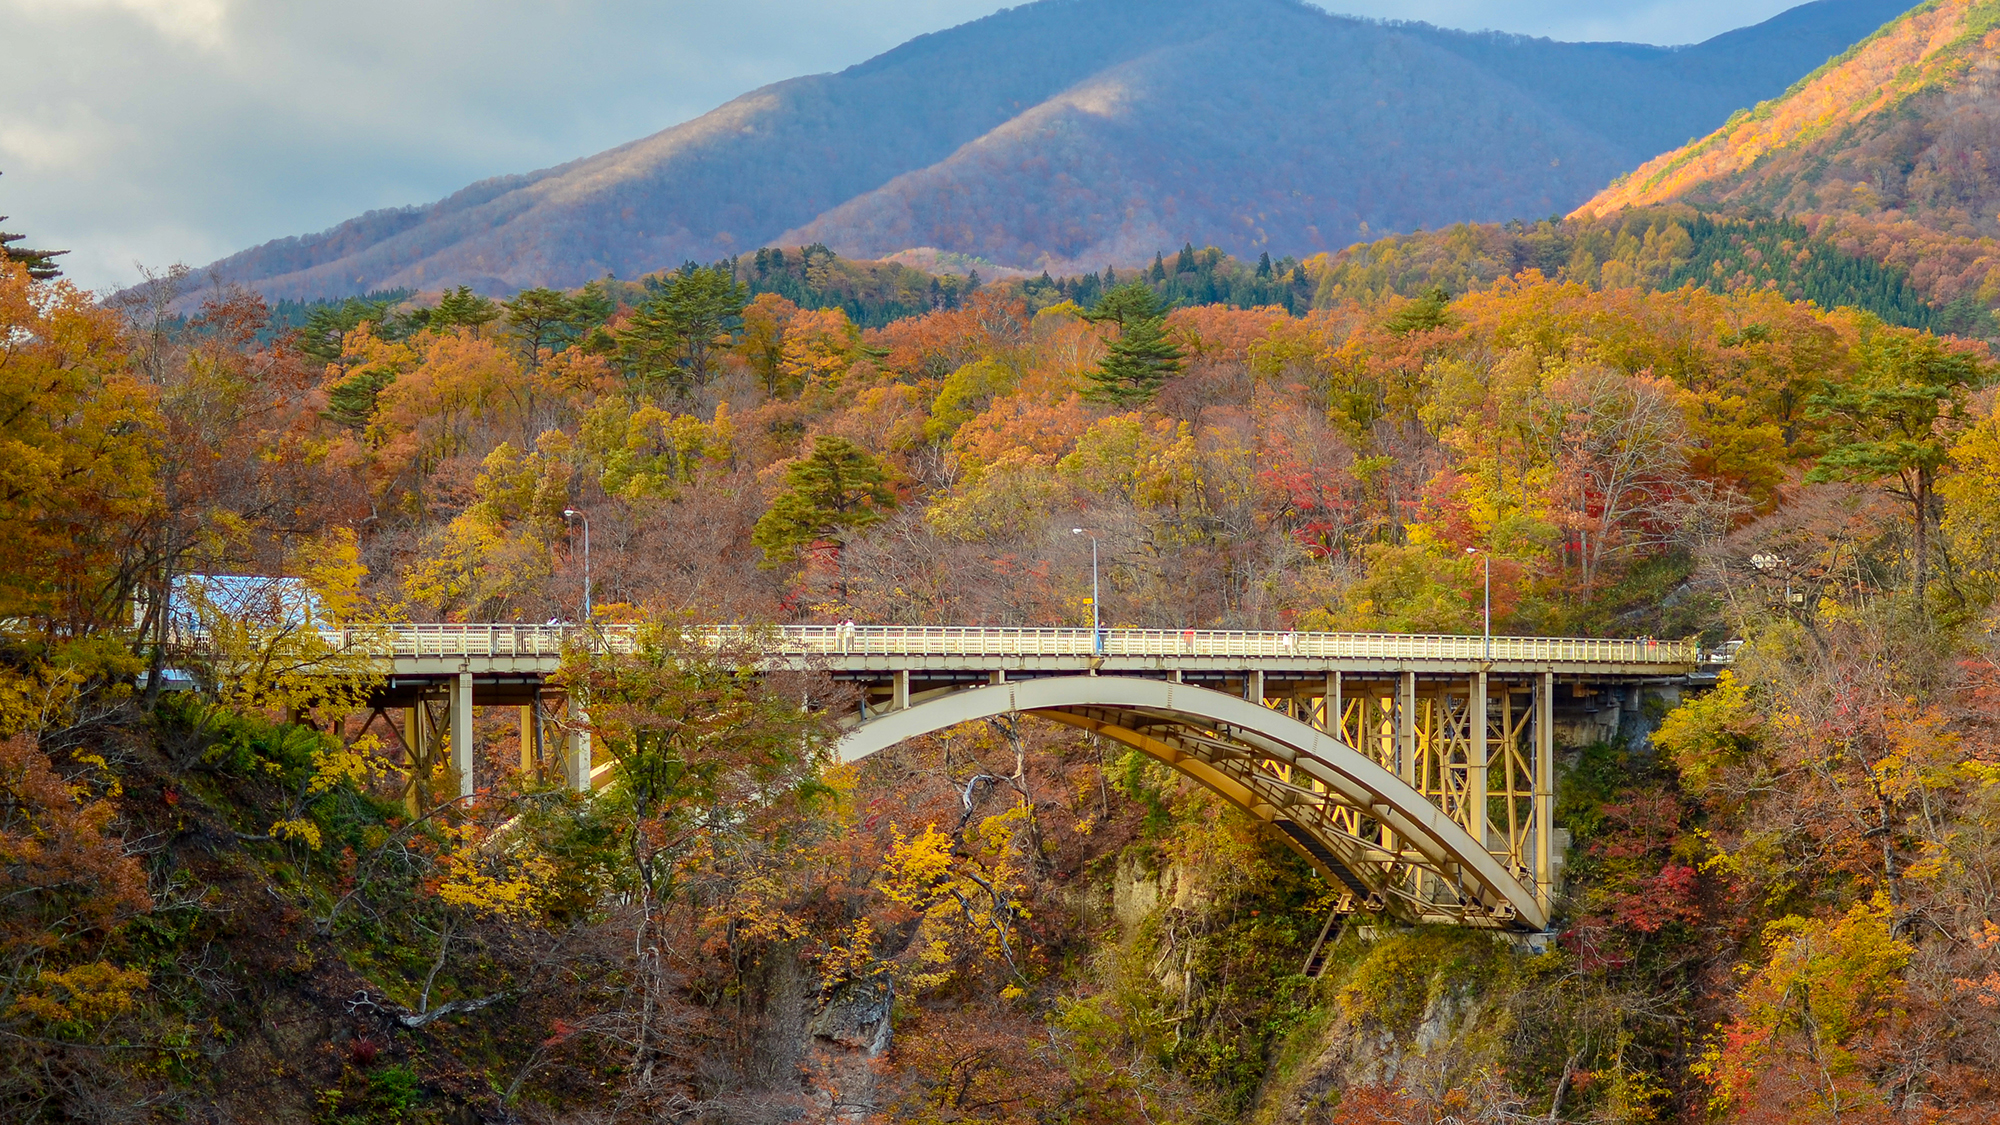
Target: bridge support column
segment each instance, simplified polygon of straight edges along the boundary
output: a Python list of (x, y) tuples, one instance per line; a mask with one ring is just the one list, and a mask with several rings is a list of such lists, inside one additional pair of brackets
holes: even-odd
[(1468, 716), (1468, 745), (1465, 825), (1470, 835), (1483, 847), (1487, 846), (1488, 776), (1490, 753), (1487, 713), (1488, 691), (1487, 672), (1475, 672), (1471, 685)]
[(1407, 784), (1416, 785), (1416, 728), (1416, 696), (1414, 671), (1403, 671), (1399, 677), (1399, 687), (1396, 705), (1396, 743), (1398, 776)]
[(428, 713), (424, 704), (420, 702), (415, 706), (404, 708), (404, 741), (407, 758), (406, 767), (405, 806), (413, 819), (424, 811), (420, 808), (431, 769), (435, 751), (434, 741), (429, 730)]
[(572, 697), (567, 704), (569, 722), (565, 760), (565, 779), (574, 791), (587, 793), (591, 790), (593, 765), (591, 736), (587, 728), (588, 714)]
[(1553, 820), (1554, 794), (1554, 702), (1555, 678), (1553, 671), (1540, 673), (1536, 697), (1533, 796), (1535, 828), (1535, 864), (1534, 873), (1536, 894), (1545, 911), (1550, 907), (1554, 892), (1553, 879), (1554, 863), (1552, 853), (1554, 843)]
[(535, 721), (535, 707), (531, 704), (519, 706), (520, 730), (520, 772), (524, 778), (532, 776), (536, 768), (534, 727)]
[(458, 674), (451, 699), (449, 729), (452, 767), (457, 779), (459, 797), (469, 799), (475, 794), (473, 738), (474, 734), (473, 703), (473, 674), (467, 670)]
[(906, 670), (900, 670), (892, 673), (892, 709), (899, 711), (907, 709), (910, 704), (910, 672)]
[(1324, 697), (1325, 720), (1323, 729), (1333, 735), (1336, 740), (1346, 743), (1346, 735), (1344, 729), (1344, 706), (1342, 673), (1338, 671), (1328, 673)]
[(1249, 670), (1245, 676), (1245, 698), (1251, 702), (1263, 705), (1265, 700), (1265, 692), (1264, 673), (1260, 670)]

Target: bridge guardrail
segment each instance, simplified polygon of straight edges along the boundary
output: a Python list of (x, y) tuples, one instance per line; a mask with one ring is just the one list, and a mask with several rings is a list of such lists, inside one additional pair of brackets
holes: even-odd
[[(819, 656), (1136, 657), (1212, 657), (1477, 661), (1486, 658), (1489, 644), (1483, 636), (1200, 630), (1104, 629), (1101, 650), (1090, 628), (1054, 628), (797, 625), (772, 629), (776, 655)], [(341, 631), (340, 646), (395, 657), (556, 657), (574, 642), (615, 651), (629, 651), (637, 636), (636, 626), (614, 625), (591, 628), (563, 625), (421, 623), (371, 626)], [(1504, 662), (1696, 665), (1702, 657), (1696, 642), (1634, 638), (1620, 639), (1493, 636), (1490, 659)], [(709, 631), (717, 642), (749, 633), (741, 627), (725, 626)]]

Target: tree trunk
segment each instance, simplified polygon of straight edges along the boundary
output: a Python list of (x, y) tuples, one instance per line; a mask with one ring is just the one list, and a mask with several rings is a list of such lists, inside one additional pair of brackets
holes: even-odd
[(1914, 586), (1919, 609), (1922, 613), (1927, 607), (1926, 593), (1928, 577), (1928, 532), (1931, 484), (1931, 473), (1919, 469), (1913, 491), (1913, 501), (1915, 509), (1914, 554)]
[(150, 712), (156, 707), (161, 693), (170, 620), (169, 616), (173, 575), (170, 567), (163, 562), (160, 570), (161, 580), (154, 593), (145, 632), (152, 635), (151, 651), (148, 661), (148, 678), (141, 704), (143, 710)]

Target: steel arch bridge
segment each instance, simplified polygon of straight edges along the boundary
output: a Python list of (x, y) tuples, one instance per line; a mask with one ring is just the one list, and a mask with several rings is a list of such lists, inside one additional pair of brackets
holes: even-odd
[[(1174, 681), (1106, 676), (1066, 676), (996, 684), (957, 691), (864, 722), (850, 730), (838, 744), (842, 761), (857, 760), (914, 737), (963, 723), (1010, 714), (1028, 714), (1101, 735), (1161, 761), (1203, 785), (1267, 826), (1330, 880), (1346, 887), (1343, 910), (1380, 910), (1421, 920), (1532, 930), (1546, 929), (1551, 889), (1547, 863), (1537, 871), (1489, 851), (1472, 833), (1480, 827), (1465, 796), (1476, 772), (1467, 759), (1437, 762), (1448, 800), (1440, 803), (1386, 765), (1305, 719), (1222, 692)], [(1546, 793), (1529, 790), (1524, 814), (1536, 836), (1529, 857), (1549, 855)]]
[[(1567, 840), (1553, 824), (1556, 727), (1574, 741), (1608, 736), (1639, 710), (1643, 692), (1669, 692), (1710, 679), (1698, 646), (1687, 641), (1174, 630), (865, 626), (786, 626), (753, 635), (729, 626), (692, 630), (685, 639), (700, 645), (755, 640), (767, 669), (817, 670), (855, 688), (859, 709), (842, 717), (841, 756), (852, 761), (914, 736), (993, 716), (1021, 712), (1101, 735), (1159, 759), (1245, 810), (1345, 890), (1341, 908), (1494, 928), (1541, 930), (1548, 926)], [(586, 791), (612, 780), (612, 763), (593, 763), (588, 716), (550, 680), (568, 651), (631, 652), (641, 641), (631, 627), (417, 624), (370, 627), (327, 637), (336, 648), (367, 655), (384, 678), (368, 722), (383, 719), (412, 762), (443, 763), (464, 800), (474, 799), (474, 710), (500, 706), (519, 710), (521, 771), (558, 771)], [(552, 725), (562, 748), (544, 743)]]

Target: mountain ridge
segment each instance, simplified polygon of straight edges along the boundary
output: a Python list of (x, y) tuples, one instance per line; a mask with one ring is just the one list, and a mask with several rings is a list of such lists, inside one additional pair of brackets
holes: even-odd
[[(1370, 231), (1565, 210), (1623, 169), (1754, 99), (1750, 96), (1834, 53), (1821, 49), (1901, 5), (1890, 0), (1823, 0), (1689, 48), (1560, 43), (1341, 18), (1290, 0), (1043, 0), (915, 39), (842, 71), (787, 80), (753, 90), (687, 123), (551, 168), (481, 181), (425, 207), (372, 212), (318, 234), (273, 241), (214, 263), (214, 275), (284, 299), (464, 283), (493, 294), (538, 284), (572, 286), (609, 272), (630, 277), (692, 258), (710, 260), (792, 238), (871, 258), (923, 246), (1027, 269), (1094, 267), (1193, 239), (1240, 253), (1336, 250)], [(1077, 91), (1105, 88), (1114, 73), (1144, 95), (1115, 115), (1085, 111)], [(1591, 91), (1606, 82), (1633, 95), (1625, 110)], [(1347, 80), (1357, 70), (1379, 85), (1362, 89)], [(1373, 97), (1400, 80), (1403, 98)], [(1326, 199), (1307, 191), (1324, 183), (1339, 190)]]
[(1934, 214), (1934, 226), (1965, 225), (1980, 235), (2000, 234), (2000, 219), (1991, 203), (2000, 202), (2000, 179), (1984, 167), (1966, 167), (2000, 131), (2000, 69), (1993, 58), (2000, 47), (2000, 4), (1970, 0), (1929, 0), (1798, 81), (1782, 95), (1737, 115), (1717, 130), (1649, 161), (1578, 208), (1578, 215), (1604, 215), (1626, 206), (1643, 206), (1672, 200), (1765, 208), (1784, 215), (1868, 214), (1952, 211), (1953, 204), (1970, 205), (1963, 217)]

